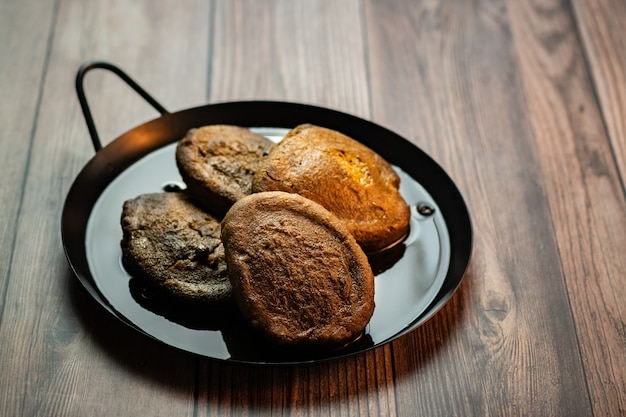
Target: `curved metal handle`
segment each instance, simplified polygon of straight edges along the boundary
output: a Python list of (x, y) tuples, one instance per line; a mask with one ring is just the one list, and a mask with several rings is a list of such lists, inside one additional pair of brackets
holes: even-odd
[(95, 151), (98, 152), (102, 147), (88, 103), (84, 91), (84, 78), (87, 73), (94, 69), (104, 69), (112, 72), (118, 76), (162, 115), (169, 112), (149, 94), (123, 71), (118, 67), (110, 63), (102, 61), (93, 61), (83, 64), (79, 69), (76, 78), (76, 89), (81, 108), (90, 134)]

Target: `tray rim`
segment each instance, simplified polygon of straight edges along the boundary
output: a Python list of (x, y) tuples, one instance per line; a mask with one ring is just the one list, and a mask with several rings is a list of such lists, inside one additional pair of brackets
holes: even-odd
[[(187, 351), (186, 352), (215, 360), (264, 365), (316, 362), (331, 360), (364, 352), (386, 344), (414, 330), (432, 317), (444, 306), (460, 285), (470, 261), (473, 242), (471, 219), (466, 205), (456, 185), (439, 165), (416, 145), (393, 132), (368, 120), (329, 108), (293, 102), (254, 100), (250, 101), (231, 101), (194, 107), (174, 113), (166, 113), (131, 129), (110, 142), (96, 153), (81, 170), (70, 187), (62, 210), (61, 229), (64, 252), (73, 273), (92, 298), (119, 320), (151, 338), (171, 346), (144, 331), (114, 309), (97, 287), (89, 269), (84, 240), (91, 211), (100, 196), (112, 181), (135, 162), (153, 151), (173, 143), (190, 128), (208, 124), (233, 124), (249, 127), (270, 127), (289, 128), (301, 123), (312, 123), (338, 130), (358, 140), (373, 149), (390, 162), (403, 169), (430, 193), (437, 204), (449, 212), (449, 205), (456, 205), (455, 213), (444, 213), (451, 243), (450, 262), (444, 284), (428, 307), (402, 330), (386, 340), (361, 350), (310, 361), (280, 362), (264, 362), (216, 358)], [(426, 164), (431, 171), (426, 177), (413, 167), (396, 162), (406, 157), (407, 152)], [(435, 192), (439, 199), (431, 191), (433, 183), (445, 183), (448, 193)], [(372, 137), (383, 137), (392, 142), (392, 146), (382, 147)], [(456, 218), (452, 223), (464, 229), (455, 233), (447, 219)], [(76, 235), (83, 236), (82, 245), (74, 239)], [(369, 134), (362, 135), (364, 128)], [(79, 214), (78, 224), (74, 219)]]

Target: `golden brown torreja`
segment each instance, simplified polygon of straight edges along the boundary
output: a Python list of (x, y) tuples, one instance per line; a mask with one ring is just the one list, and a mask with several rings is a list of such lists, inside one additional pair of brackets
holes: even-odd
[(375, 252), (389, 246), (405, 237), (409, 230), (410, 209), (399, 192), (400, 178), (387, 161), (368, 147), (339, 132), (326, 128), (305, 124), (297, 127), (288, 133), (282, 141), (275, 146), (261, 163), (252, 183), (252, 192), (272, 191), (276, 190), (299, 194), (319, 203), (338, 216), (365, 252)]

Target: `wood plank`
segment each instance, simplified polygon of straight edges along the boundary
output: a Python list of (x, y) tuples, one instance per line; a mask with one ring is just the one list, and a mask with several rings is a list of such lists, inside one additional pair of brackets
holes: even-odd
[(365, 1), (370, 55), (373, 119), (402, 133), (439, 161), (457, 183), (467, 200), (475, 230), (475, 249), (466, 281), (452, 302), (429, 323), (392, 347), (396, 369), (408, 368), (406, 377), (397, 377), (398, 414), (459, 415), (583, 415), (591, 413), (564, 274), (558, 259), (563, 248), (558, 247), (553, 232), (554, 222), (541, 175), (541, 160), (530, 118), (532, 114), (524, 99), (523, 71), (518, 65), (516, 51), (519, 41), (511, 36), (510, 27), (519, 16), (508, 12), (505, 2), (473, 2), (433, 1), (417, 3), (399, 0), (392, 2)]
[(587, 60), (594, 90), (597, 97), (619, 171), (621, 175), (623, 188), (626, 181), (626, 92), (623, 87), (626, 83), (626, 33), (624, 29), (624, 22), (626, 18), (626, 3), (619, 0), (604, 0), (589, 2), (573, 0), (572, 5), (574, 18), (584, 47), (584, 54)]
[[(151, 2), (61, 0), (58, 7), (39, 115), (36, 128), (18, 230), (0, 336), (2, 343), (2, 374), (2, 392), (9, 391), (10, 403), (3, 405), (2, 415), (192, 415), (194, 410), (194, 389), (195, 359), (149, 340), (109, 317), (78, 286), (64, 258), (59, 233), (59, 222), (63, 201), (72, 181), (93, 152), (74, 92), (75, 71), (82, 62), (95, 58), (111, 60), (121, 65), (172, 108), (205, 101), (209, 5), (202, 1), (186, 2), (196, 13), (190, 13), (176, 1)], [(88, 85), (103, 137), (111, 138), (155, 113), (111, 76), (91, 76)], [(36, 80), (42, 68), (29, 69), (25, 61), (21, 66), (26, 75)]]
[(386, 346), (369, 353), (327, 363), (321, 363), (297, 366), (254, 367), (209, 361), (204, 362), (202, 368), (207, 377), (201, 379), (199, 407), (199, 415), (213, 416), (268, 415), (283, 415), (288, 409), (289, 415), (334, 416), (348, 417), (357, 415), (386, 416), (396, 415), (391, 366), (390, 347)]
[[(5, 300), (10, 261), (14, 251), (14, 242), (19, 208), (23, 191), (24, 181), (31, 143), (33, 124), (37, 115), (40, 96), (41, 80), (45, 72), (47, 41), (54, 16), (54, 2), (43, 3), (35, 1), (20, 1), (8, 0), (0, 3), (0, 56), (4, 58), (0, 59), (0, 91), (2, 95), (0, 102), (0, 144), (2, 148), (0, 155), (0, 170), (2, 179), (0, 185), (0, 253), (0, 300)], [(3, 301), (0, 301), (0, 324), (2, 321)]]
[[(0, 73), (0, 91), (2, 95), (0, 102), (0, 143), (2, 147), (0, 154), (0, 168), (2, 175), (0, 186), (0, 204), (2, 208), (0, 215), (0, 329), (6, 328), (8, 320), (13, 320), (9, 313), (5, 314), (11, 301), (7, 294), (10, 279), (11, 261), (15, 252), (14, 241), (28, 163), (34, 124), (38, 115), (42, 81), (45, 72), (47, 43), (54, 20), (54, 2), (43, 3), (34, 1), (2, 1), (0, 5)], [(0, 358), (0, 372), (4, 377), (0, 379), (0, 415), (17, 415), (11, 411), (17, 406), (13, 400), (21, 397), (19, 384), (14, 384), (12, 376), (15, 365), (14, 358), (4, 351)], [(0, 332), (0, 346), (4, 347), (13, 343), (4, 332)]]
[(273, 1), (259, 2), (247, 0), (237, 2), (217, 1), (215, 25), (213, 35), (213, 57), (211, 72), (210, 101), (261, 99), (304, 102), (337, 109), (365, 117), (369, 115), (369, 104), (362, 32), (360, 2), (356, 0), (337, 2), (328, 1), (306, 2)]
[[(365, 50), (360, 1), (334, 2), (330, 1), (310, 2), (273, 1), (267, 2), (244, 1), (240, 2), (216, 1), (216, 15), (213, 35), (210, 102), (253, 99), (266, 99), (301, 102), (333, 108), (364, 117), (369, 115)], [(205, 362), (202, 368), (198, 415), (219, 416), (250, 414), (282, 415), (287, 412), (293, 415), (334, 415), (338, 416), (369, 415), (395, 415), (392, 366), (390, 351), (387, 347), (364, 355), (328, 363), (290, 367), (252, 368), (224, 363)]]
[[(624, 98), (624, 69), (612, 72), (621, 57), (626, 57), (620, 49), (604, 54), (610, 61), (604, 61), (596, 48), (607, 47), (607, 39), (624, 40), (622, 26), (612, 17), (625, 16), (625, 6), (614, 4), (615, 10), (604, 9), (600, 14), (598, 7), (608, 7), (608, 3), (595, 3), (587, 9), (577, 2), (576, 15), (583, 28), (587, 56), (591, 58), (586, 62), (573, 29), (575, 24), (569, 11), (561, 9), (561, 2), (553, 1), (536, 5), (510, 2), (511, 12), (518, 16), (513, 27), (523, 78), (535, 145), (540, 155), (540, 168), (545, 179), (544, 185), (552, 216), (578, 337), (594, 415), (622, 415), (626, 409), (626, 346), (624, 335), (626, 319), (624, 273), (626, 266), (623, 250), (626, 245), (626, 205), (624, 200), (623, 177), (620, 182), (618, 167), (623, 168)], [(598, 21), (597, 27), (586, 27), (594, 19), (610, 18), (608, 22)], [(605, 37), (612, 30), (618, 34)], [(599, 108), (596, 104), (596, 97), (600, 97)]]

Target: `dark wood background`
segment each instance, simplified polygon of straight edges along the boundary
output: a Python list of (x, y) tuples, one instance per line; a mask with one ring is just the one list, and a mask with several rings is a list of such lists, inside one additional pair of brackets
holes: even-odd
[[(617, 416), (626, 414), (626, 201), (626, 3), (622, 0), (347, 0), (343, 1), (113, 0), (2, 0), (0, 6), (0, 416), (183, 416), (275, 415), (296, 416), (511, 416)], [(314, 365), (262, 367), (225, 363), (191, 356), (152, 341), (111, 318), (80, 287), (66, 261), (60, 236), (60, 213), (70, 184), (94, 153), (73, 87), (78, 65), (95, 58), (119, 64), (171, 111), (216, 102), (246, 99), (277, 99), (325, 106), (369, 119), (401, 134), (439, 162), (458, 185), (469, 206), (475, 232), (474, 253), (462, 285), (445, 307), (421, 328), (387, 345), (354, 357)], [(100, 135), (108, 141), (157, 114), (113, 76), (88, 76), (87, 87)]]

